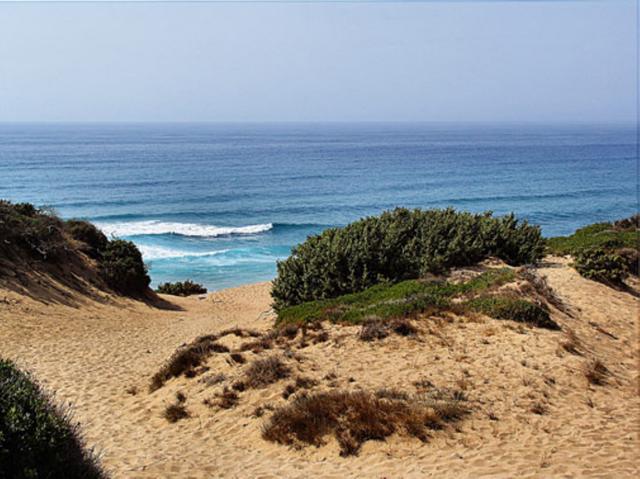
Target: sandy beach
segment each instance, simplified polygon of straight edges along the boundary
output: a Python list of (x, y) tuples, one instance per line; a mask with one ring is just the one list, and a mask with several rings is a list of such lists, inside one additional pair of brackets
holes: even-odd
[[(298, 371), (319, 381), (322, 387), (412, 389), (414, 383), (426, 380), (440, 387), (455, 387), (465, 390), (472, 413), (454, 428), (435, 432), (427, 443), (395, 435), (384, 441), (367, 441), (357, 457), (341, 458), (335, 440), (319, 448), (295, 449), (268, 442), (260, 436), (265, 417), (254, 417), (257, 405), (284, 405), (282, 380), (264, 389), (246, 391), (235, 409), (215, 409), (203, 404), (217, 389), (197, 379), (177, 378), (150, 394), (148, 388), (151, 377), (176, 348), (200, 336), (234, 326), (267, 331), (275, 320), (270, 308), (270, 283), (258, 283), (198, 297), (163, 297), (175, 307), (165, 310), (102, 293), (100, 303), (68, 290), (67, 302), (43, 301), (0, 288), (0, 331), (2, 354), (29, 371), (62, 402), (71, 403), (89, 445), (98, 451), (106, 468), (115, 478), (190, 477), (335, 477), (561, 477), (634, 477), (640, 472), (638, 426), (640, 420), (638, 320), (638, 298), (582, 278), (561, 258), (548, 258), (538, 270), (573, 311), (572, 317), (554, 309), (552, 316), (565, 330), (572, 329), (579, 344), (579, 354), (570, 354), (559, 345), (567, 337), (565, 332), (519, 327), (515, 323), (484, 318), (426, 319), (419, 321), (422, 331), (417, 339), (394, 336), (374, 344), (357, 340), (358, 327), (328, 325), (329, 340), (299, 349)], [(190, 417), (176, 423), (166, 422), (161, 413), (173, 400), (177, 391), (184, 392)], [(595, 386), (587, 382), (582, 369), (594, 357), (605, 363), (611, 373), (605, 385)], [(211, 371), (234, 377), (244, 368), (219, 355), (208, 360)], [(222, 342), (234, 348), (235, 337), (226, 337)]]

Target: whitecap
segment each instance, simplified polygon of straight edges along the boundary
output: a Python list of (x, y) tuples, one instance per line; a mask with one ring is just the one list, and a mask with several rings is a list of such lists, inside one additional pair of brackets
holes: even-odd
[(172, 258), (172, 259), (193, 257), (203, 257), (214, 256), (226, 253), (231, 250), (225, 249), (213, 251), (199, 252), (194, 252), (157, 246), (145, 245), (137, 245), (142, 254), (143, 258), (147, 260), (165, 259)]
[(97, 225), (107, 236), (132, 236), (173, 234), (185, 236), (200, 237), (213, 237), (233, 235), (245, 235), (256, 234), (268, 231), (273, 228), (273, 224), (269, 223), (235, 227), (227, 227), (199, 224), (170, 222), (154, 221), (139, 221), (135, 222), (111, 223), (97, 223)]

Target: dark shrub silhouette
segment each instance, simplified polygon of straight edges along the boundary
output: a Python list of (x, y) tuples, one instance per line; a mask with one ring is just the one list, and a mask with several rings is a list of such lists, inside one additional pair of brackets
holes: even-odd
[(102, 471), (93, 452), (86, 450), (78, 430), (78, 425), (73, 423), (69, 410), (55, 406), (49, 398), (29, 375), (17, 369), (13, 363), (7, 360), (0, 359), (0, 478), (59, 478), (80, 479), (107, 478), (106, 474)]
[(200, 284), (195, 283), (190, 280), (187, 280), (183, 282), (168, 283), (164, 283), (159, 286), (156, 291), (159, 293), (180, 296), (186, 296), (198, 294), (202, 294), (207, 293), (207, 289)]
[(100, 267), (101, 276), (109, 286), (120, 293), (134, 295), (142, 293), (148, 288), (150, 281), (147, 271), (140, 252), (132, 242), (118, 239), (110, 241), (103, 252)]

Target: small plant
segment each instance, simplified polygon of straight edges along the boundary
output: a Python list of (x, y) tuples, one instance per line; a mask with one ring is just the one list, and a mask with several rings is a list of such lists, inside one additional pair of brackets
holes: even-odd
[(17, 369), (11, 361), (0, 359), (0, 477), (15, 478), (63, 477), (73, 479), (100, 479), (108, 477), (101, 469), (97, 459), (91, 450), (87, 450), (69, 410), (55, 405), (50, 398), (29, 375)]
[(576, 269), (583, 277), (608, 284), (621, 285), (628, 274), (625, 262), (622, 257), (614, 253), (608, 252), (601, 248), (590, 248), (576, 254), (574, 265)]
[(189, 414), (184, 404), (180, 402), (176, 402), (178, 403), (171, 404), (166, 407), (163, 415), (166, 420), (171, 423), (175, 423), (180, 420), (189, 417)]
[(379, 318), (375, 317), (366, 320), (362, 326), (359, 335), (359, 339), (363, 341), (371, 341), (378, 340), (386, 338), (389, 334), (388, 329), (385, 324), (386, 323)]
[(102, 254), (102, 259), (100, 263), (100, 268), (101, 276), (111, 288), (123, 294), (137, 295), (145, 292), (149, 286), (150, 280), (140, 252), (132, 242), (123, 240), (112, 240), (108, 244)]
[(195, 367), (199, 366), (213, 353), (222, 353), (229, 352), (228, 347), (216, 342), (218, 335), (206, 335), (198, 338), (188, 345), (177, 350), (173, 354), (156, 374), (152, 378), (150, 386), (150, 391), (154, 391), (163, 386), (166, 381), (173, 377), (177, 377), (183, 374), (192, 377), (196, 375)]
[(186, 296), (207, 293), (207, 289), (201, 285), (193, 282), (190, 280), (183, 281), (185, 282), (165, 283), (161, 284), (157, 289), (156, 292), (163, 294), (173, 295), (178, 296)]
[(289, 377), (291, 370), (278, 356), (271, 356), (267, 358), (254, 361), (249, 367), (245, 373), (245, 382), (247, 387), (252, 388), (262, 388), (279, 380)]
[(239, 401), (239, 396), (237, 392), (226, 387), (225, 387), (223, 391), (217, 395), (218, 399), (217, 404), (220, 408), (229, 409), (235, 407)]

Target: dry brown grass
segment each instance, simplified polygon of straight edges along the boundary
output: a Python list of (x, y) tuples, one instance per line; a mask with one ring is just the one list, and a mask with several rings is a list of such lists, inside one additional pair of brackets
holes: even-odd
[(544, 276), (540, 276), (533, 267), (523, 267), (519, 272), (519, 276), (527, 282), (533, 290), (549, 304), (553, 306), (558, 310), (570, 317), (574, 317), (574, 313), (571, 307), (561, 298), (557, 294), (550, 286)]
[(571, 354), (576, 355), (582, 355), (580, 348), (580, 342), (576, 334), (573, 330), (567, 328), (564, 332), (566, 337), (560, 342), (560, 347), (565, 351)]
[(237, 392), (229, 389), (225, 387), (223, 391), (217, 395), (218, 400), (216, 404), (221, 408), (225, 409), (229, 409), (235, 407), (239, 401), (239, 396)]
[(382, 320), (375, 318), (369, 318), (363, 325), (360, 331), (359, 335), (359, 339), (365, 341), (370, 341), (382, 339), (389, 335), (388, 329)]
[(279, 356), (274, 355), (266, 358), (254, 361), (245, 372), (245, 377), (244, 384), (249, 388), (261, 388), (285, 378), (289, 377), (291, 370), (282, 360)]
[(585, 376), (590, 384), (595, 385), (604, 385), (607, 383), (607, 379), (610, 374), (608, 369), (599, 359), (594, 359), (586, 363), (585, 363), (583, 371)]
[(170, 423), (174, 423), (182, 419), (189, 417), (189, 414), (183, 402), (176, 402), (178, 403), (168, 405), (165, 410), (163, 414), (164, 418)]
[[(151, 392), (156, 390), (163, 386), (166, 381), (173, 377), (177, 377), (183, 374), (192, 377), (196, 376), (199, 372), (194, 369), (200, 365), (213, 353), (220, 353), (229, 352), (229, 349), (225, 346), (216, 342), (220, 335), (206, 335), (198, 338), (190, 344), (179, 349), (173, 354), (156, 374), (152, 378), (149, 388)], [(199, 371), (204, 371), (204, 368)]]
[(359, 339), (365, 341), (372, 341), (386, 338), (392, 332), (402, 336), (413, 336), (417, 334), (418, 330), (408, 318), (399, 318), (385, 321), (377, 317), (369, 317), (364, 323), (359, 334)]
[(333, 435), (339, 443), (342, 456), (357, 455), (362, 444), (368, 440), (383, 440), (394, 433), (405, 434), (427, 442), (431, 430), (442, 429), (446, 423), (460, 419), (467, 411), (462, 403), (451, 398), (446, 401), (435, 401), (429, 398), (417, 396), (411, 397), (402, 392), (383, 390), (374, 393), (363, 391), (345, 391), (338, 390), (299, 396), (291, 403), (276, 410), (264, 426), (262, 435), (264, 439), (286, 445), (301, 447), (307, 445), (319, 446), (324, 444), (326, 435)]

